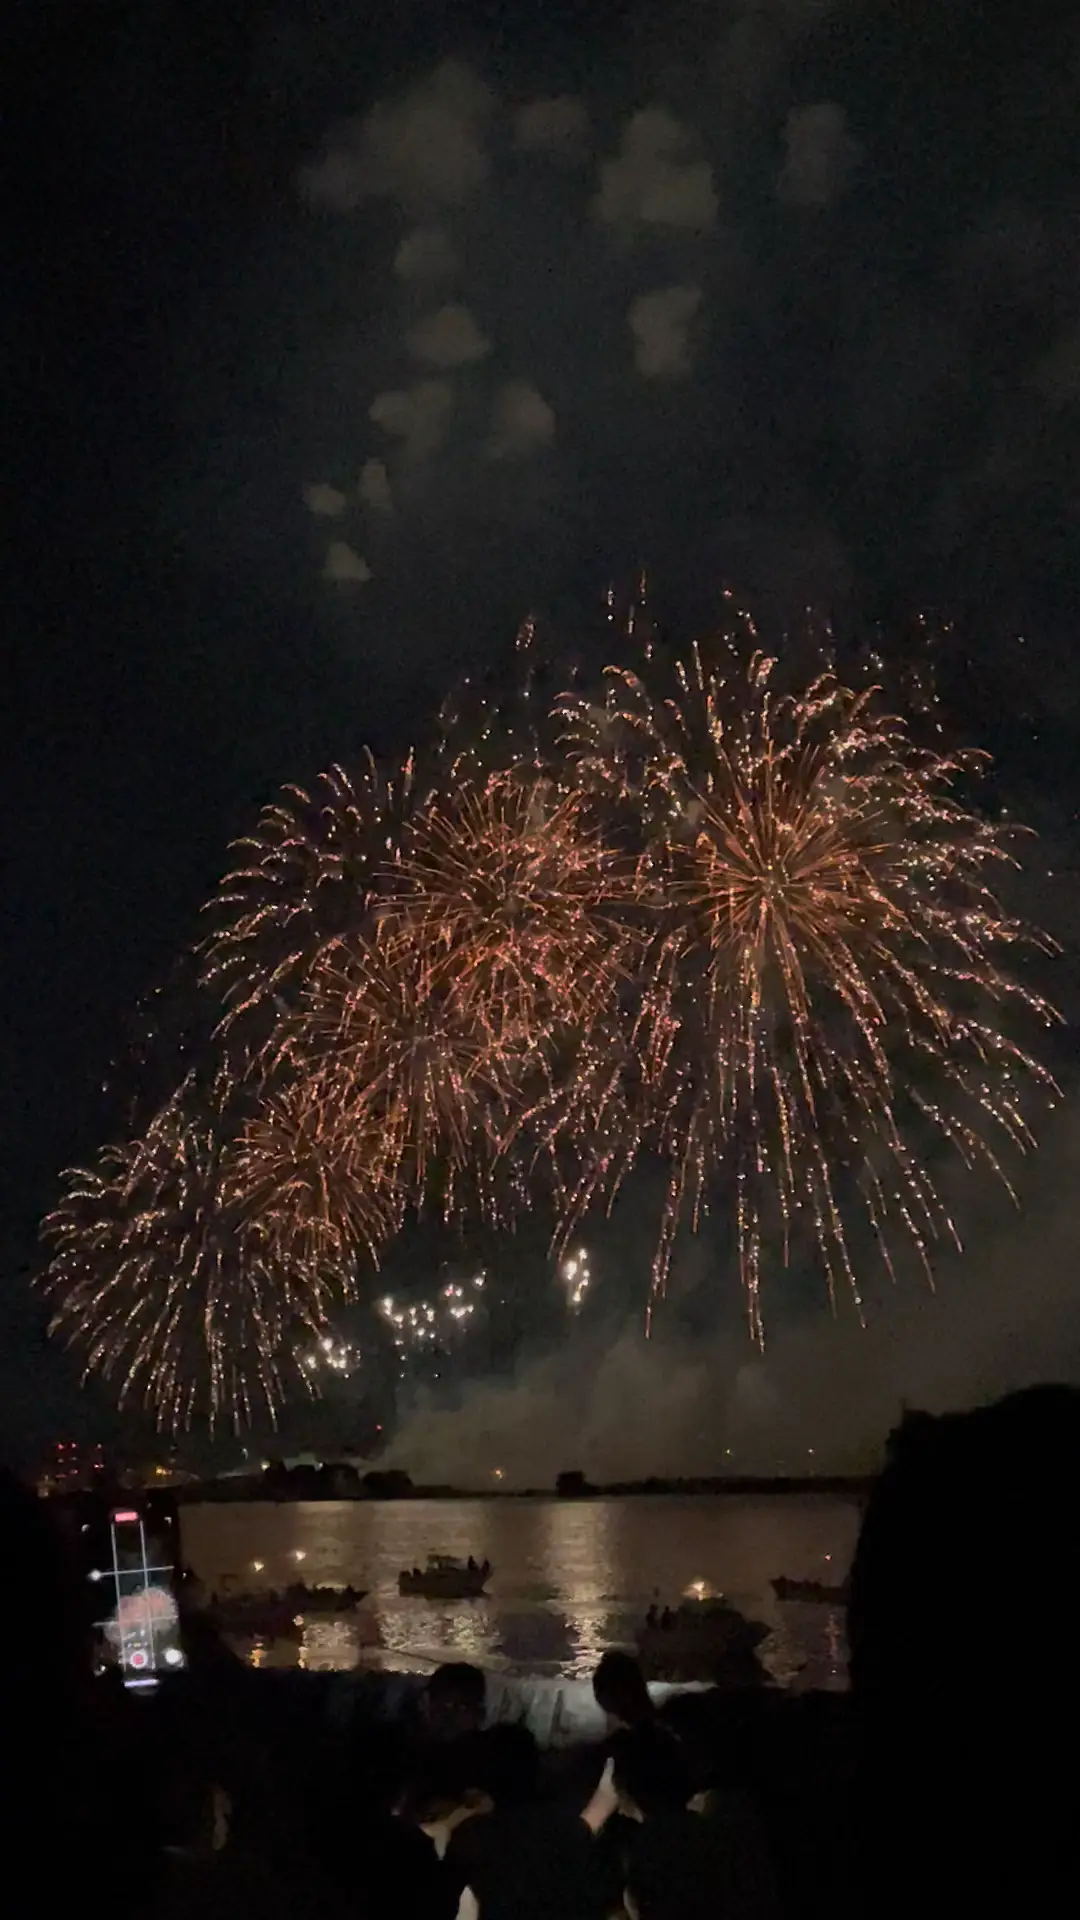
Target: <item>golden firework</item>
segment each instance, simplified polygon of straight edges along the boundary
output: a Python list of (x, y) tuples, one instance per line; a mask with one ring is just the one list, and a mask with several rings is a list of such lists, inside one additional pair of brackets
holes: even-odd
[(121, 1377), (120, 1400), (142, 1399), (163, 1427), (187, 1428), (197, 1419), (248, 1425), (260, 1410), (273, 1417), (289, 1379), (295, 1376), (293, 1349), (297, 1324), (319, 1332), (331, 1293), (318, 1268), (280, 1263), (260, 1222), (245, 1215), (234, 1196), (231, 1148), (207, 1120), (189, 1115), (182, 1089), (137, 1141), (104, 1150), (93, 1169), (68, 1172), (63, 1200), (43, 1225), (51, 1256), (43, 1283), (54, 1304), (53, 1329), (82, 1351), (87, 1371)]
[(511, 1224), (548, 1184), (562, 1246), (593, 1201), (609, 1201), (642, 1158), (659, 1161), (667, 1180), (653, 1264), (653, 1294), (664, 1289), (676, 1234), (710, 1207), (730, 1210), (753, 1336), (762, 1339), (765, 1264), (817, 1248), (833, 1299), (844, 1281), (858, 1303), (865, 1241), (875, 1240), (891, 1272), (895, 1239), (906, 1237), (930, 1274), (935, 1243), (956, 1232), (935, 1173), (941, 1147), (1006, 1176), (998, 1145), (1028, 1146), (1028, 1089), (1054, 1086), (1012, 1024), (1057, 1018), (1015, 959), (1047, 942), (1000, 906), (993, 882), (1014, 863), (1009, 834), (966, 799), (981, 757), (924, 748), (870, 687), (855, 691), (828, 672), (783, 692), (776, 662), (718, 643), (670, 663), (648, 632), (640, 671), (610, 668), (599, 699), (565, 695), (557, 704), (562, 742), (545, 763), (528, 716), (530, 751), (489, 716), (479, 748), (453, 747), (447, 724), (421, 794), (412, 758), (387, 777), (369, 760), (355, 781), (333, 767), (311, 797), (297, 789), (267, 812), (211, 905), (213, 928), (200, 947), (204, 982), (221, 998), (216, 1049), (162, 1109), (144, 1136), (68, 1177), (66, 1196), (45, 1224), (55, 1325), (83, 1348), (89, 1369), (118, 1374), (170, 1424), (274, 1409), (296, 1350), (295, 1321), (314, 1331), (412, 1209)]
[[(1012, 1004), (1046, 1023), (1057, 1017), (1042, 996), (1002, 967), (1010, 949), (1048, 943), (1004, 914), (988, 882), (1012, 858), (1004, 832), (963, 805), (957, 786), (975, 771), (980, 756), (944, 754), (917, 746), (900, 720), (882, 711), (873, 688), (855, 692), (826, 674), (795, 695), (775, 691), (775, 662), (757, 654), (741, 669), (728, 649), (695, 649), (664, 683), (659, 661), (643, 676), (615, 669), (603, 703), (564, 702), (568, 742), (583, 782), (609, 795), (637, 835), (639, 900), (653, 927), (645, 984), (631, 1021), (638, 1096), (620, 1109), (632, 1133), (612, 1162), (621, 1177), (645, 1147), (657, 1151), (669, 1170), (653, 1283), (663, 1286), (678, 1225), (696, 1220), (727, 1174), (731, 1181), (740, 1263), (754, 1333), (760, 1340), (762, 1249), (774, 1230), (786, 1258), (797, 1214), (809, 1221), (833, 1292), (840, 1272), (859, 1299), (847, 1217), (861, 1208), (889, 1262), (889, 1222), (899, 1218), (928, 1270), (930, 1242), (955, 1230), (911, 1122), (924, 1121), (968, 1162), (981, 1157), (1001, 1172), (992, 1134), (1028, 1144), (1021, 1083), (1054, 1084), (1035, 1059), (1002, 1030), (995, 1015)], [(612, 1110), (610, 1089), (604, 1103), (583, 1101), (575, 1127)]]
[(509, 1063), (471, 1007), (465, 1005), (445, 971), (431, 966), (426, 950), (415, 940), (383, 930), (377, 939), (337, 943), (325, 952), (312, 974), (300, 1008), (283, 1030), (282, 1055), (298, 1078), (314, 1073), (332, 1089), (339, 1106), (338, 1129), (348, 1125), (348, 1115), (359, 1106), (380, 1127), (386, 1176), (400, 1196), (419, 1210), (431, 1195), (433, 1182), (441, 1185), (445, 1211), (453, 1212), (463, 1183), (482, 1196), (482, 1210), (489, 1213), (488, 1174), (515, 1091)]
[(212, 925), (201, 944), (203, 982), (221, 998), (223, 1030), (262, 1013), (270, 1029), (294, 1002), (297, 988), (327, 943), (360, 927), (373, 908), (386, 875), (395, 862), (401, 830), (415, 797), (416, 765), (411, 755), (387, 776), (368, 754), (355, 777), (336, 764), (321, 775), (312, 792), (287, 786), (277, 802), (264, 810), (253, 834), (233, 844), (240, 861), (226, 874), (205, 910)]
[(474, 1019), (500, 1055), (515, 1047), (534, 1057), (557, 1031), (588, 1022), (610, 991), (624, 957), (628, 931), (611, 909), (626, 890), (615, 855), (592, 820), (582, 790), (560, 791), (554, 779), (514, 772), (463, 784), (453, 793), (435, 799), (419, 813), (405, 846), (387, 919), (398, 937), (414, 945), (429, 976), (445, 980), (466, 1018)]
[(281, 1091), (264, 1093), (258, 1113), (243, 1125), (229, 1167), (229, 1198), (243, 1219), (257, 1227), (279, 1265), (300, 1272), (314, 1271), (336, 1281), (343, 1298), (353, 1293), (356, 1265), (362, 1255), (377, 1263), (378, 1251), (399, 1222), (398, 1190), (387, 1162), (387, 1139), (382, 1117), (369, 1099), (354, 1100), (352, 1087), (339, 1085), (332, 1074), (306, 1073)]

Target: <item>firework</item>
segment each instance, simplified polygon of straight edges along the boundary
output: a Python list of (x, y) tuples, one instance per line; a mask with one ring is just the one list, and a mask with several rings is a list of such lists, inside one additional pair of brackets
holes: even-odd
[(466, 1281), (446, 1282), (434, 1297), (402, 1305), (390, 1294), (379, 1301), (379, 1311), (391, 1331), (401, 1370), (408, 1356), (445, 1353), (467, 1333), (481, 1305), (487, 1276), (481, 1270)]
[(247, 1218), (234, 1199), (232, 1150), (204, 1119), (191, 1119), (179, 1096), (160, 1113), (141, 1140), (104, 1151), (94, 1169), (69, 1172), (64, 1199), (43, 1225), (52, 1256), (43, 1282), (54, 1303), (53, 1329), (83, 1351), (87, 1370), (121, 1378), (120, 1400), (142, 1399), (162, 1426), (186, 1429), (196, 1418), (249, 1424), (259, 1409), (273, 1416), (294, 1368), (289, 1331), (296, 1322), (319, 1332), (330, 1296), (317, 1270), (284, 1267), (276, 1261), (259, 1222)]
[(419, 813), (405, 848), (389, 920), (423, 953), (428, 974), (445, 978), (466, 1019), (472, 1019), (500, 1057), (515, 1051), (535, 1057), (563, 1029), (587, 1024), (612, 989), (626, 937), (610, 908), (619, 895), (618, 863), (590, 818), (582, 791), (561, 792), (553, 779), (511, 773), (465, 784)]
[(386, 1159), (386, 1142), (382, 1120), (369, 1101), (350, 1099), (351, 1089), (338, 1087), (332, 1075), (305, 1074), (281, 1092), (264, 1092), (258, 1113), (243, 1126), (229, 1168), (231, 1203), (256, 1227), (280, 1264), (301, 1271), (313, 1268), (335, 1277), (344, 1296), (351, 1294), (357, 1258), (364, 1254), (374, 1261), (398, 1220), (397, 1190)]
[(859, 1300), (847, 1217), (860, 1208), (891, 1268), (889, 1226), (898, 1219), (928, 1270), (931, 1243), (955, 1230), (929, 1170), (925, 1126), (970, 1162), (982, 1157), (1000, 1174), (994, 1134), (1024, 1148), (1030, 1139), (1021, 1102), (1025, 1080), (1053, 1086), (1044, 1070), (997, 1024), (1003, 1010), (1020, 1006), (1047, 1024), (1055, 1015), (1044, 999), (1002, 968), (1003, 955), (1025, 944), (1047, 944), (1002, 913), (988, 881), (1011, 857), (1003, 832), (965, 808), (957, 789), (977, 768), (978, 755), (945, 755), (918, 747), (899, 720), (880, 710), (873, 689), (855, 693), (825, 674), (796, 696), (775, 690), (775, 663), (756, 654), (744, 668), (730, 649), (696, 650), (665, 681), (661, 661), (651, 660), (645, 675), (613, 670), (603, 703), (565, 702), (568, 743), (584, 783), (606, 794), (637, 840), (639, 905), (653, 927), (643, 989), (632, 1014), (633, 1090), (621, 1089), (596, 1069), (576, 1112), (579, 1132), (594, 1124), (609, 1145), (577, 1192), (582, 1206), (605, 1178), (620, 1178), (643, 1149), (654, 1149), (669, 1168), (667, 1198), (653, 1272), (656, 1289), (665, 1283), (675, 1231), (685, 1219), (691, 1226), (727, 1178), (752, 1329), (760, 1340), (762, 1247), (774, 1232), (786, 1260), (797, 1219), (808, 1221), (833, 1291), (841, 1273)]
[(359, 1351), (354, 1345), (328, 1334), (322, 1336), (313, 1346), (301, 1352), (299, 1359), (300, 1366), (312, 1377), (324, 1372), (346, 1378), (354, 1372), (361, 1359)]
[[(446, 713), (421, 781), (412, 758), (386, 775), (370, 759), (355, 780), (333, 767), (311, 795), (293, 788), (264, 816), (211, 905), (211, 929), (198, 950), (204, 992), (217, 999), (216, 1039), (141, 1137), (68, 1178), (65, 1199), (46, 1223), (55, 1326), (169, 1424), (273, 1410), (289, 1369), (305, 1379), (321, 1370), (326, 1317), (412, 1210), (508, 1226), (544, 1194), (554, 1203), (560, 1284), (576, 1312), (590, 1283), (587, 1253), (569, 1245), (590, 1205), (611, 1199), (640, 1160), (658, 1161), (668, 1177), (653, 1265), (653, 1295), (664, 1289), (676, 1234), (710, 1207), (730, 1210), (753, 1335), (761, 1340), (764, 1259), (817, 1247), (833, 1299), (844, 1283), (859, 1302), (858, 1271), (872, 1239), (892, 1272), (894, 1243), (906, 1237), (930, 1274), (935, 1243), (956, 1233), (934, 1176), (939, 1147), (1005, 1175), (999, 1145), (1028, 1146), (1028, 1088), (1054, 1084), (1012, 1031), (1012, 1014), (1048, 1023), (1057, 1016), (1007, 960), (1042, 941), (999, 907), (992, 881), (1012, 863), (1008, 834), (964, 799), (980, 758), (922, 747), (868, 685), (855, 692), (830, 671), (784, 692), (774, 662), (723, 643), (671, 662), (641, 616), (641, 670), (609, 669), (600, 697), (562, 696), (553, 729), (535, 721), (535, 683), (512, 717), (484, 703), (475, 744)], [(399, 1347), (435, 1341), (472, 1315), (474, 1299), (447, 1295), (411, 1308), (383, 1303)]]
[(375, 907), (385, 876), (396, 860), (401, 833), (415, 799), (416, 765), (412, 755), (388, 776), (367, 756), (355, 778), (336, 765), (321, 775), (312, 793), (288, 786), (277, 803), (263, 810), (254, 834), (233, 844), (240, 861), (226, 874), (206, 910), (212, 926), (201, 944), (203, 982), (221, 999), (223, 1031), (264, 1014), (271, 1024), (294, 1004), (296, 992), (328, 942), (363, 929)]
[(489, 1177), (515, 1093), (507, 1062), (442, 970), (430, 967), (424, 948), (409, 938), (384, 936), (374, 941), (335, 944), (317, 964), (295, 1020), (285, 1024), (283, 1046), (296, 1078), (312, 1072), (337, 1089), (340, 1111), (336, 1122), (339, 1138), (357, 1108), (370, 1115), (380, 1131), (385, 1177), (418, 1209), (437, 1187), (447, 1215), (457, 1210), (463, 1186), (474, 1195), (481, 1212), (490, 1216), (495, 1205)]
[(566, 1254), (559, 1263), (558, 1278), (564, 1290), (568, 1309), (575, 1314), (580, 1309), (591, 1285), (591, 1274), (588, 1250), (580, 1245), (574, 1252)]

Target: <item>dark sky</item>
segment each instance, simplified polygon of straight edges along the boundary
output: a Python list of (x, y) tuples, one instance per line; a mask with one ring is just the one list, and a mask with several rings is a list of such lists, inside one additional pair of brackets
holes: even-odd
[(1080, 32), (1069, 6), (742, 0), (730, 5), (394, 6), (380, 18), (351, 6), (83, 1), (23, 15), (7, 76), (26, 133), (25, 250), (12, 305), (8, 698), (5, 703), (3, 1303), (0, 1390), (12, 1434), (53, 1430), (75, 1403), (19, 1274), (61, 1165), (93, 1149), (110, 1117), (99, 1089), (133, 1006), (184, 940), (232, 835), (279, 782), (370, 742), (398, 745), (457, 671), (491, 665), (534, 606), (562, 639), (594, 618), (607, 584), (648, 563), (660, 608), (680, 627), (705, 617), (725, 579), (777, 618), (809, 599), (845, 620), (906, 624), (921, 607), (956, 617), (945, 673), (956, 716), (1000, 755), (1003, 777), (1070, 860), (1080, 688), (1075, 659), (1080, 515)]

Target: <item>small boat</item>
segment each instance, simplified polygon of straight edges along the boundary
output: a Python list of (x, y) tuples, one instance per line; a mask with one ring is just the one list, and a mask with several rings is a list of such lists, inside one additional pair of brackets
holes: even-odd
[(295, 1609), (287, 1604), (279, 1594), (237, 1594), (212, 1603), (207, 1610), (207, 1617), (222, 1633), (271, 1639), (295, 1638), (299, 1631)]
[(811, 1579), (794, 1579), (780, 1576), (770, 1581), (778, 1601), (796, 1601), (835, 1605), (845, 1605), (849, 1596), (848, 1582), (838, 1585)]
[(398, 1588), (400, 1595), (444, 1599), (471, 1598), (481, 1597), (492, 1571), (491, 1563), (486, 1559), (478, 1565), (472, 1557), (466, 1562), (451, 1556), (429, 1554), (425, 1568), (403, 1569), (399, 1575)]
[(317, 1614), (331, 1617), (355, 1612), (367, 1591), (351, 1587), (310, 1586), (294, 1582), (282, 1592), (271, 1590), (259, 1592), (230, 1593), (215, 1598), (208, 1610), (211, 1618), (222, 1630), (240, 1633), (254, 1633), (273, 1638), (288, 1636), (303, 1623), (304, 1615)]
[(291, 1604), (295, 1603), (294, 1611), (335, 1615), (355, 1612), (361, 1602), (366, 1596), (367, 1590), (354, 1588), (351, 1584), (340, 1588), (330, 1585), (307, 1586), (301, 1583), (295, 1583), (286, 1590), (284, 1598)]
[(653, 1606), (637, 1638), (638, 1655), (648, 1680), (679, 1682), (702, 1681), (729, 1687), (754, 1687), (766, 1683), (769, 1677), (757, 1656), (757, 1648), (771, 1631), (763, 1623), (749, 1619), (718, 1595), (692, 1593), (675, 1608), (665, 1607), (661, 1613)]

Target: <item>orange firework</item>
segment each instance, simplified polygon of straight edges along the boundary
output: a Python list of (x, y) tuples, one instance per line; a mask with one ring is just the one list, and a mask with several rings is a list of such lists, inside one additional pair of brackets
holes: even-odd
[(461, 1183), (467, 1176), (486, 1197), (488, 1173), (515, 1090), (509, 1063), (443, 972), (433, 967), (420, 942), (384, 932), (373, 941), (339, 942), (327, 950), (313, 972), (300, 1009), (283, 1030), (282, 1055), (298, 1078), (313, 1072), (336, 1092), (341, 1129), (356, 1106), (371, 1114), (381, 1129), (386, 1173), (397, 1192), (420, 1208), (437, 1178), (443, 1182), (444, 1207), (453, 1212)]
[(300, 1272), (314, 1271), (336, 1281), (344, 1298), (353, 1292), (357, 1259), (364, 1254), (375, 1263), (381, 1246), (395, 1229), (400, 1212), (397, 1189), (387, 1165), (387, 1138), (383, 1121), (370, 1100), (355, 1101), (352, 1088), (337, 1085), (332, 1075), (308, 1073), (280, 1092), (264, 1092), (259, 1112), (242, 1127), (230, 1165), (230, 1198), (243, 1218), (255, 1224), (281, 1266)]
[(726, 1168), (732, 1182), (740, 1262), (754, 1334), (761, 1339), (762, 1244), (775, 1227), (786, 1257), (796, 1214), (808, 1220), (833, 1290), (840, 1271), (859, 1300), (846, 1214), (860, 1206), (889, 1262), (888, 1222), (898, 1217), (928, 1269), (930, 1243), (954, 1228), (909, 1123), (922, 1119), (969, 1163), (980, 1156), (1001, 1172), (990, 1133), (1027, 1145), (1021, 1082), (1053, 1083), (1034, 1059), (1000, 1029), (991, 1013), (1014, 1004), (1046, 1023), (1057, 1017), (1044, 999), (1002, 969), (1009, 948), (1048, 944), (1003, 913), (988, 885), (991, 871), (1012, 860), (1002, 831), (965, 808), (955, 790), (979, 759), (918, 748), (900, 721), (880, 710), (874, 690), (855, 693), (826, 674), (794, 697), (774, 691), (774, 662), (755, 654), (746, 669), (696, 648), (664, 687), (659, 661), (643, 677), (613, 669), (604, 703), (565, 702), (568, 740), (583, 782), (608, 793), (632, 820), (640, 843), (639, 896), (654, 928), (645, 986), (634, 1013), (632, 1057), (641, 1086), (634, 1101), (586, 1096), (574, 1121), (579, 1130), (612, 1114), (633, 1130), (584, 1190), (586, 1200), (610, 1165), (622, 1176), (642, 1148), (654, 1148), (669, 1166), (668, 1190), (653, 1279), (662, 1288), (678, 1225), (696, 1219)]
[(221, 997), (223, 1031), (244, 1018), (263, 1013), (271, 1026), (293, 1003), (297, 987), (327, 942), (362, 927), (396, 858), (401, 831), (415, 798), (416, 767), (411, 755), (388, 777), (368, 754), (355, 778), (336, 764), (320, 776), (312, 795), (297, 787), (285, 787), (278, 803), (264, 809), (254, 834), (233, 844), (242, 861), (226, 875), (206, 909), (214, 925), (202, 943), (203, 981)]
[(489, 708), (474, 749), (451, 716), (420, 784), (412, 758), (388, 777), (369, 760), (356, 781), (333, 767), (310, 797), (296, 788), (266, 813), (211, 905), (213, 928), (199, 948), (204, 980), (222, 1007), (214, 1047), (145, 1134), (68, 1177), (65, 1198), (45, 1223), (55, 1326), (173, 1425), (273, 1409), (295, 1364), (297, 1322), (314, 1332), (413, 1208), (509, 1224), (534, 1202), (541, 1174), (552, 1190), (562, 1244), (593, 1201), (609, 1201), (642, 1157), (659, 1160), (668, 1178), (653, 1267), (654, 1294), (664, 1289), (676, 1234), (718, 1201), (730, 1207), (753, 1335), (762, 1339), (765, 1254), (818, 1249), (832, 1298), (845, 1282), (857, 1302), (864, 1241), (875, 1240), (891, 1272), (895, 1240), (906, 1236), (929, 1274), (936, 1241), (956, 1234), (932, 1164), (943, 1147), (1004, 1174), (998, 1144), (1028, 1145), (1028, 1087), (1053, 1091), (1051, 1078), (1010, 1030), (1012, 1014), (1049, 1025), (1055, 1011), (1006, 960), (1047, 942), (1003, 911), (991, 883), (1012, 861), (1007, 833), (964, 802), (980, 756), (927, 750), (866, 690), (822, 674), (794, 693), (778, 691), (776, 663), (722, 644), (671, 663), (646, 630), (642, 671), (611, 668), (598, 700), (566, 695), (556, 704), (562, 742), (545, 760), (530, 711), (510, 725)]
[(610, 993), (623, 961), (629, 935), (610, 909), (620, 892), (618, 862), (589, 817), (582, 790), (560, 791), (552, 778), (499, 774), (436, 798), (419, 813), (405, 845), (388, 921), (400, 936), (416, 946), (432, 976), (445, 977), (465, 1016), (476, 1020), (500, 1055), (514, 1048), (534, 1057), (558, 1031), (587, 1022)]
[(234, 1198), (231, 1149), (210, 1123), (186, 1112), (183, 1088), (138, 1141), (103, 1151), (95, 1168), (68, 1172), (64, 1199), (43, 1225), (52, 1254), (43, 1282), (55, 1305), (52, 1327), (84, 1352), (87, 1371), (122, 1375), (121, 1399), (142, 1398), (163, 1427), (186, 1428), (197, 1418), (249, 1423), (259, 1408), (273, 1416), (288, 1378), (296, 1375), (293, 1353), (295, 1325), (321, 1331), (330, 1295), (319, 1270), (277, 1262), (261, 1223), (246, 1216)]

